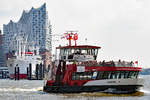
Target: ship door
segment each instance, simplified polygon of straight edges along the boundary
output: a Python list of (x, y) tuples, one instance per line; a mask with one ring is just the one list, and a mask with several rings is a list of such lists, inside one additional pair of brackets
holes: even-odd
[(61, 81), (63, 80), (65, 74), (66, 66), (66, 62), (61, 60), (60, 59), (59, 64), (57, 68), (56, 75), (56, 85), (61, 85)]

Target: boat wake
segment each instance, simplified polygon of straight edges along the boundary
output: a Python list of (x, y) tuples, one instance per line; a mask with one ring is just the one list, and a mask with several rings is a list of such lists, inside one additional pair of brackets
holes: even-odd
[(43, 88), (42, 87), (38, 87), (36, 88), (25, 89), (23, 88), (0, 88), (0, 92), (29, 92), (42, 91)]
[(93, 93), (87, 93), (73, 94), (63, 94), (63, 96), (70, 97), (84, 96), (87, 97), (114, 97), (112, 96), (122, 97), (135, 96), (144, 96), (144, 92), (139, 92), (128, 94), (117, 94), (105, 93), (99, 92), (95, 92)]
[(146, 90), (145, 90), (141, 89), (143, 90), (139, 90), (145, 94), (150, 94), (150, 91)]

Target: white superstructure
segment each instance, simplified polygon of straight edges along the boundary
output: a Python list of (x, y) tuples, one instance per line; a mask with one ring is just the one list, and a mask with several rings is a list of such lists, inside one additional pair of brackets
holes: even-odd
[(42, 60), (42, 59), (39, 55), (29, 54), (24, 55), (26, 56), (21, 57), (17, 57), (8, 59), (7, 64), (10, 76), (10, 78), (14, 78), (13, 77), (15, 73), (15, 66), (17, 68), (18, 66), (20, 70), (19, 74), (22, 75), (27, 75), (27, 66), (29, 69), (29, 64), (33, 65), (32, 66), (32, 75), (35, 75), (36, 73), (36, 65), (38, 64), (39, 65), (43, 63)]

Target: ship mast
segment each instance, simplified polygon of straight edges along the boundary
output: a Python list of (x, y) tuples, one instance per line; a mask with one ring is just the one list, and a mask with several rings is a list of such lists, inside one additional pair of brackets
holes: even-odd
[(78, 35), (77, 32), (79, 31), (66, 31), (68, 32), (64, 33), (66, 39), (69, 40), (69, 46), (71, 46), (71, 40), (73, 39), (75, 42), (75, 46), (77, 46)]

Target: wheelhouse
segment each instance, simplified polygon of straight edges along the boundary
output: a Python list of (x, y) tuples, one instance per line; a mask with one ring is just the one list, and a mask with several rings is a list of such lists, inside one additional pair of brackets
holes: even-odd
[[(97, 46), (81, 45), (79, 46), (67, 46), (61, 47), (61, 46), (56, 48), (57, 50), (57, 52), (59, 52), (59, 59), (67, 61), (74, 61), (72, 60), (81, 61), (90, 61), (90, 60), (92, 61), (97, 59), (98, 52), (98, 48), (99, 49), (101, 48)], [(59, 51), (58, 50), (59, 48)]]

